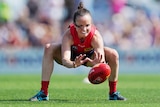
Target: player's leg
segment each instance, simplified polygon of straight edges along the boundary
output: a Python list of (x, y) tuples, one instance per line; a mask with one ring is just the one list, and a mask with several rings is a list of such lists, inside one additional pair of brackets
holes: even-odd
[(110, 77), (109, 76), (109, 81), (117, 81), (118, 79), (119, 64), (119, 56), (118, 52), (114, 49), (107, 47), (104, 48), (105, 57), (106, 63), (107, 61), (109, 65), (111, 68), (111, 72), (112, 70)]
[(61, 44), (57, 44), (53, 43), (51, 44), (46, 44), (44, 52), (43, 60), (42, 65), (42, 81), (49, 81), (52, 73), (53, 71), (54, 65), (54, 61), (58, 62), (59, 64), (63, 63), (61, 61)]
[(118, 52), (114, 49), (107, 47), (104, 48), (105, 57), (106, 63), (107, 61), (111, 69), (111, 74), (108, 80), (109, 82), (109, 100), (126, 100), (126, 98), (125, 98), (118, 93), (117, 90), (118, 73), (119, 71), (119, 56)]
[(42, 64), (42, 73), (41, 88), (40, 92), (36, 94), (36, 95), (29, 99), (31, 101), (38, 101), (49, 100), (48, 89), (51, 76), (53, 71), (54, 65), (54, 59), (57, 63), (61, 64), (61, 46), (62, 45), (53, 43), (51, 44), (46, 44), (44, 51), (43, 59)]

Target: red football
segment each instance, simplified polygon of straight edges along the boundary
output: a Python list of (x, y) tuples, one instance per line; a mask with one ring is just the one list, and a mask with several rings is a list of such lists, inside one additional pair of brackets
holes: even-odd
[(111, 70), (110, 66), (108, 64), (102, 63), (98, 63), (100, 64), (95, 64), (97, 65), (93, 66), (89, 72), (88, 76), (88, 80), (93, 84), (98, 84), (102, 83), (110, 76)]

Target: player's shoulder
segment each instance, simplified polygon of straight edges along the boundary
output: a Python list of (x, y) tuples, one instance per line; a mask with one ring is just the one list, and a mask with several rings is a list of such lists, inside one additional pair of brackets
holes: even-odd
[(97, 37), (101, 36), (100, 31), (97, 29), (96, 28), (94, 35), (96, 37)]
[(70, 34), (70, 29), (69, 28), (65, 30), (63, 34), (64, 35), (70, 35), (71, 33)]
[(97, 25), (92, 24), (92, 32), (94, 29), (94, 34), (96, 35), (100, 35), (100, 33), (97, 27), (95, 26)]
[(102, 35), (101, 35), (99, 30), (96, 29), (95, 33), (92, 39), (92, 42), (93, 44), (98, 41), (101, 42), (103, 41), (101, 41), (102, 39)]
[(63, 38), (71, 38), (72, 37), (71, 34), (70, 29), (67, 29), (63, 34)]

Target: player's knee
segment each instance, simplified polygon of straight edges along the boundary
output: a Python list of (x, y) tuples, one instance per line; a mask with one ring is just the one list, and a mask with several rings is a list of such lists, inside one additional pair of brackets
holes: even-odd
[(116, 60), (119, 60), (119, 56), (118, 52), (114, 49), (113, 50), (113, 55)]
[(44, 54), (51, 54), (49, 53), (53, 52), (52, 47), (50, 43), (47, 43), (45, 46), (44, 52), (46, 53)]
[(111, 55), (111, 59), (115, 60), (115, 61), (119, 60), (119, 56), (118, 52), (114, 49), (112, 49)]
[(47, 49), (51, 47), (51, 45), (52, 44), (48, 43), (46, 44), (45, 45), (45, 49)]

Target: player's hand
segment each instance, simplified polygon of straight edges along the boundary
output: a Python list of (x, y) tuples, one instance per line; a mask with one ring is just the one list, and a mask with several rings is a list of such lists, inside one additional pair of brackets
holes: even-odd
[(94, 55), (93, 59), (88, 58), (84, 59), (87, 60), (90, 64), (92, 66), (99, 63), (104, 63), (103, 59), (102, 58), (102, 54), (98, 53), (94, 51)]
[(75, 65), (73, 66), (77, 67), (85, 63), (86, 61), (87, 63), (87, 60), (83, 58), (87, 57), (86, 56), (86, 54), (81, 55), (83, 54), (81, 54), (75, 58), (74, 63)]

